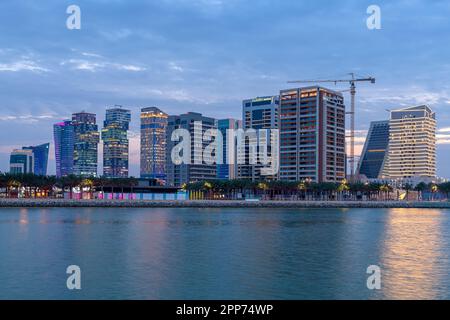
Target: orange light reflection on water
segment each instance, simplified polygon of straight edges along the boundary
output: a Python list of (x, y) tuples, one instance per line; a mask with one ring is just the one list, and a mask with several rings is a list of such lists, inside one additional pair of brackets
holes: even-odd
[(446, 258), (443, 253), (441, 224), (443, 216), (443, 212), (439, 210), (427, 209), (392, 209), (387, 220), (385, 240), (382, 246), (381, 260), (382, 266), (382, 285), (385, 298), (390, 299), (434, 299), (439, 298), (439, 285), (442, 280), (439, 276), (446, 273), (442, 270), (446, 265)]

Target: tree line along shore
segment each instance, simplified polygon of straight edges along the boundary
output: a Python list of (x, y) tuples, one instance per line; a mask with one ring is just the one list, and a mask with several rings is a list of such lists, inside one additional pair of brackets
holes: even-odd
[[(186, 192), (189, 200), (227, 200), (294, 201), (398, 201), (448, 201), (450, 192), (450, 182), (438, 184), (429, 184), (421, 183), (415, 186), (408, 184), (396, 187), (386, 183), (369, 182), (365, 183), (361, 182), (350, 183), (344, 180), (340, 183), (318, 183), (306, 181), (293, 182), (279, 181), (220, 180), (194, 182), (175, 189)], [(99, 199), (101, 195), (107, 192), (114, 194), (133, 194), (139, 186), (139, 179), (135, 178), (111, 179), (100, 177), (83, 177), (71, 176), (59, 178), (51, 176), (0, 174), (0, 199), (74, 199), (74, 194), (78, 194), (78, 199)], [(158, 187), (158, 182), (154, 181), (155, 186)], [(127, 199), (123, 195), (122, 200)]]

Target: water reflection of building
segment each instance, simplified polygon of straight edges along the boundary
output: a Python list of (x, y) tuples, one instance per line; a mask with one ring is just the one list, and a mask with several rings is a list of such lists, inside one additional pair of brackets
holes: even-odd
[(448, 267), (448, 258), (443, 249), (446, 246), (442, 232), (443, 212), (438, 210), (409, 209), (391, 209), (386, 224), (386, 231), (382, 248), (380, 260), (382, 271), (382, 284), (383, 296), (388, 299), (429, 299), (442, 298), (445, 293), (439, 291), (439, 287), (446, 279)]

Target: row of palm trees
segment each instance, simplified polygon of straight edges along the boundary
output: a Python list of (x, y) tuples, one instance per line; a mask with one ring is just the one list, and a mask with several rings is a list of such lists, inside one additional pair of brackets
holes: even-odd
[[(341, 183), (317, 183), (305, 181), (294, 182), (278, 181), (273, 181), (255, 182), (248, 180), (232, 180), (228, 181), (212, 180), (213, 181), (197, 182), (189, 184), (183, 187), (197, 198), (208, 199), (236, 199), (244, 197), (251, 198), (255, 197), (261, 199), (269, 200), (284, 199), (307, 200), (391, 200), (398, 199), (398, 194), (394, 192), (394, 188), (390, 185), (386, 183), (348, 183), (346, 180)], [(450, 182), (439, 184), (429, 184), (421, 183), (414, 187), (410, 184), (405, 184), (400, 188), (406, 192), (406, 200), (410, 199), (409, 194), (413, 191), (417, 191), (421, 200), (424, 193), (443, 193), (449, 200), (450, 188)]]
[[(279, 181), (263, 181), (255, 182), (248, 180), (212, 180), (192, 183), (183, 186), (184, 190), (188, 191), (193, 199), (240, 199), (244, 197), (248, 198), (271, 199), (322, 200), (389, 200), (398, 198), (398, 194), (394, 194), (394, 189), (390, 184), (376, 183), (349, 183), (345, 180), (341, 183), (317, 183), (306, 181), (295, 182)], [(39, 176), (31, 174), (16, 175), (12, 174), (0, 174), (0, 197), (17, 198), (20, 191), (24, 197), (31, 198), (39, 197), (48, 198), (64, 197), (64, 193), (69, 193), (69, 197), (73, 198), (74, 189), (80, 192), (83, 199), (83, 193), (87, 193), (91, 199), (94, 192), (102, 192), (106, 189), (110, 192), (123, 194), (125, 189), (133, 194), (133, 190), (138, 184), (138, 180), (134, 178), (112, 179), (101, 177), (79, 177), (74, 175), (58, 178), (54, 176)], [(421, 183), (414, 187), (407, 183), (400, 188), (406, 191), (406, 200), (410, 199), (408, 194), (415, 191), (419, 194), (419, 198), (423, 198), (422, 194), (444, 194), (448, 200), (450, 197), (450, 182), (439, 184), (431, 184)]]
[(124, 189), (128, 188), (132, 189), (138, 185), (138, 180), (135, 178), (111, 179), (100, 177), (81, 177), (73, 175), (65, 177), (58, 178), (54, 176), (40, 176), (32, 174), (0, 174), (0, 197), (13, 198), (18, 198), (20, 191), (25, 198), (35, 198), (39, 197), (46, 198), (54, 198), (63, 197), (64, 193), (68, 192), (71, 199), (73, 198), (74, 190), (78, 189), (81, 194), (81, 198), (83, 198), (83, 193), (88, 193), (91, 199), (94, 191), (104, 191), (105, 187), (114, 192), (120, 192), (124, 193)]

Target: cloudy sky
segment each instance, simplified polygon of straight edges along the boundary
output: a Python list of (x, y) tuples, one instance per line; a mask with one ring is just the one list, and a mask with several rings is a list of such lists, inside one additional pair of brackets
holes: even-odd
[[(141, 107), (158, 106), (170, 114), (194, 111), (218, 118), (241, 116), (241, 100), (252, 97), (277, 94), (279, 90), (291, 87), (285, 82), (298, 79), (345, 78), (350, 71), (362, 76), (370, 75), (377, 78), (377, 85), (363, 84), (358, 87), (357, 124), (360, 145), (371, 120), (388, 119), (387, 109), (427, 103), (437, 112), (439, 132), (438, 161), (438, 175), (450, 177), (450, 74), (450, 3), (446, 0), (363, 0), (317, 1), (293, 0), (1, 0), (0, 6), (0, 171), (8, 170), (8, 155), (13, 148), (52, 141), (52, 124), (69, 117), (71, 113), (83, 110), (98, 113), (100, 124), (103, 119), (105, 108), (117, 104), (130, 108), (133, 112), (133, 132), (138, 133), (138, 112)], [(367, 7), (374, 3), (381, 7), (382, 30), (369, 30), (366, 25)], [(66, 29), (67, 7), (73, 3), (81, 8), (81, 30)], [(139, 138), (136, 134), (132, 140), (131, 173), (138, 176)], [(54, 157), (52, 153), (49, 171), (54, 174)], [(346, 90), (345, 86), (330, 85), (331, 89)]]

